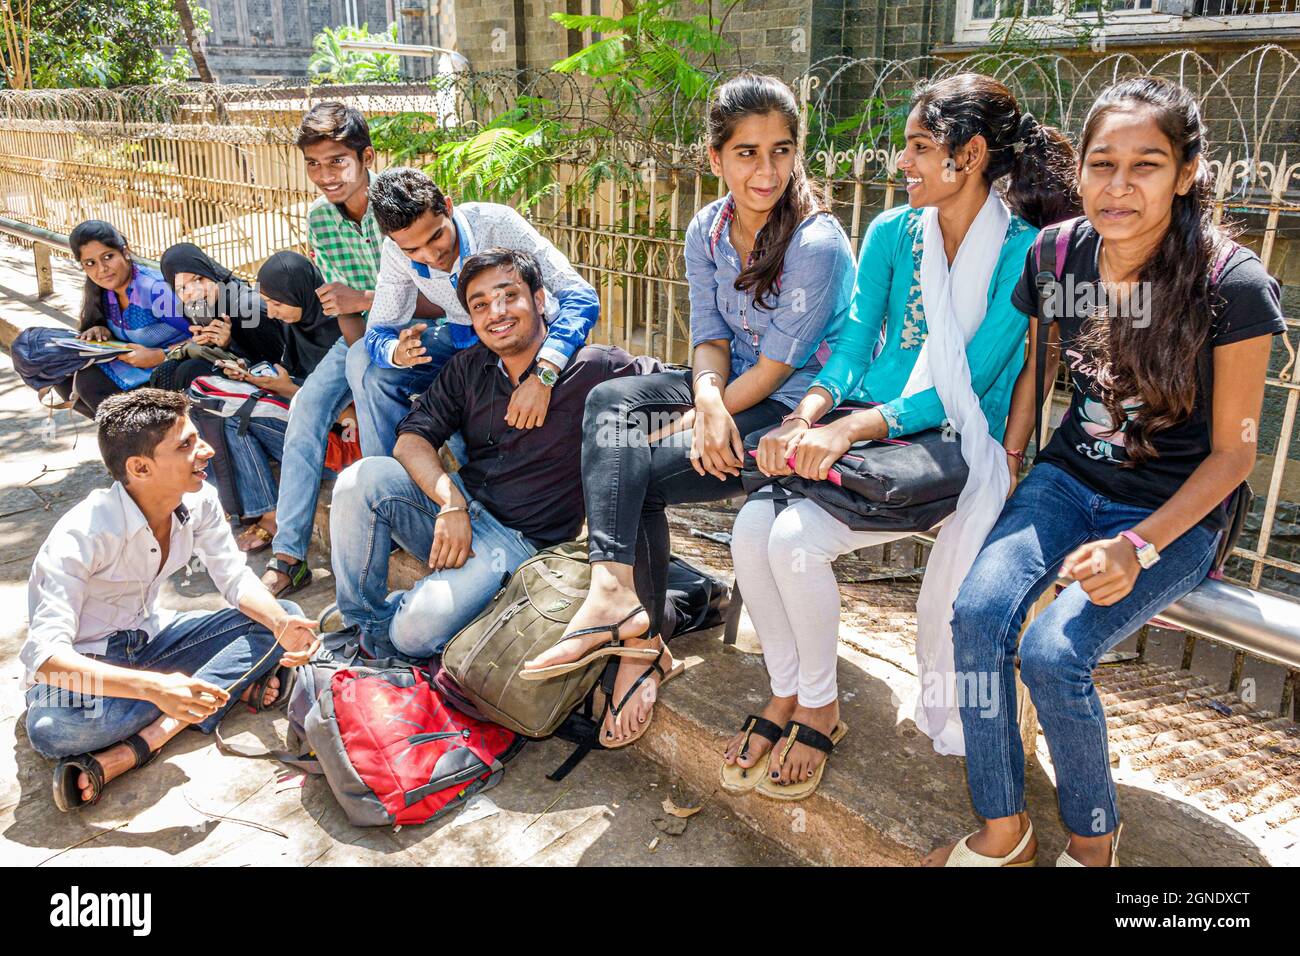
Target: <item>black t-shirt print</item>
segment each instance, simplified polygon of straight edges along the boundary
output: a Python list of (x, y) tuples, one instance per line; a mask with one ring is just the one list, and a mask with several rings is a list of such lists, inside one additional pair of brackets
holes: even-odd
[[(1158, 456), (1135, 468), (1118, 467), (1128, 461), (1123, 437), (1128, 421), (1115, 425), (1103, 402), (1103, 386), (1109, 374), (1078, 342), (1089, 312), (1076, 306), (1103, 293), (1086, 294), (1087, 285), (1100, 289), (1097, 260), (1100, 236), (1085, 219), (1076, 227), (1064, 259), (1062, 287), (1066, 294), (1059, 321), (1062, 355), (1070, 369), (1071, 403), (1062, 422), (1037, 460), (1053, 463), (1095, 491), (1117, 501), (1155, 510), (1170, 499), (1211, 451), (1205, 396), (1200, 395), (1189, 419), (1157, 434), (1152, 441)], [(1285, 333), (1277, 284), (1254, 253), (1241, 247), (1230, 256), (1215, 288), (1221, 303), (1216, 309), (1206, 349), (1257, 337)], [(1029, 316), (1037, 315), (1036, 262), (1031, 248), (1021, 279), (1012, 295), (1013, 305)], [(1222, 524), (1222, 516), (1218, 508), (1201, 522), (1215, 529)], [(1141, 400), (1136, 397), (1123, 403), (1130, 418), (1138, 412)], [(1133, 299), (1130, 314), (1137, 314), (1142, 301)]]

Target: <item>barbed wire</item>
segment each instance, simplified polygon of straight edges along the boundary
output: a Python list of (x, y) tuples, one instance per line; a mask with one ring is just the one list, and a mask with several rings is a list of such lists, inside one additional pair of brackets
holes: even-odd
[[(81, 131), (100, 139), (163, 136), (237, 143), (292, 143), (302, 113), (316, 103), (334, 98), (355, 105), (371, 117), (414, 115), (452, 139), (468, 136), (513, 110), (587, 134), (574, 149), (590, 152), (594, 140), (614, 143), (662, 166), (701, 169), (707, 161), (701, 143), (710, 89), (729, 74), (714, 75), (698, 94), (688, 95), (672, 82), (629, 101), (621, 87), (570, 74), (532, 69), (440, 74), (430, 81), (314, 86), (291, 80), (257, 86), (173, 83), (110, 89), (0, 90), (0, 129)], [(1127, 51), (1085, 60), (1062, 53), (977, 53), (956, 60), (932, 55), (903, 59), (830, 57), (787, 79), (808, 108), (807, 152), (845, 161), (847, 175), (863, 175), (863, 156), (881, 159), (894, 148), (909, 96), (923, 82), (969, 70), (989, 74), (1009, 86), (1022, 104), (1042, 120), (1076, 136), (1089, 106), (1105, 86), (1128, 74), (1159, 74), (1184, 84), (1198, 96), (1210, 129), (1214, 155), (1255, 163), (1300, 141), (1300, 114), (1289, 106), (1300, 101), (1300, 58), (1280, 46), (1264, 45), (1242, 53), (1219, 67), (1196, 50), (1178, 49), (1146, 61)]]

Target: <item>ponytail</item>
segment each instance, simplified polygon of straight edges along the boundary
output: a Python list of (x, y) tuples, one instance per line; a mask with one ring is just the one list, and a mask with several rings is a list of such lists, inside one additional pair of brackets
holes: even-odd
[(962, 73), (920, 87), (912, 99), (911, 110), (919, 110), (921, 122), (934, 138), (952, 153), (980, 134), (988, 148), (988, 162), (983, 174), (990, 189), (1006, 176), (1003, 198), (1012, 211), (1037, 229), (1080, 213), (1074, 182), (1072, 148), (1060, 130), (1040, 124), (1031, 114), (1022, 111), (1010, 89), (994, 79), (977, 73)]

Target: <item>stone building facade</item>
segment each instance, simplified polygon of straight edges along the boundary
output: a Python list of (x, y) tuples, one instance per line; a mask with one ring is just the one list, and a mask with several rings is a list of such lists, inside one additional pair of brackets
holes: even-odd
[[(452, 28), (450, 10), (453, 0), (196, 0), (210, 12), (211, 30), (204, 42), (208, 64), (220, 83), (255, 83), (305, 78), (314, 36), (326, 27), (367, 25), (372, 33), (381, 32), (396, 20), (401, 42), (425, 45), (452, 45), (441, 40)], [(411, 77), (429, 76), (431, 60), (406, 57), (402, 72)]]

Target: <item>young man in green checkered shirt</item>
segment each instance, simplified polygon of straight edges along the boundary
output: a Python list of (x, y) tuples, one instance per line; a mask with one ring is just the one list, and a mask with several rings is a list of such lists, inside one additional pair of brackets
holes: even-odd
[(326, 282), (316, 291), (327, 314), (337, 316), (344, 338), (335, 343), (295, 396), (285, 437), (276, 514), (277, 525), (264, 582), (275, 595), (286, 595), (308, 585), (312, 579), (306, 560), (330, 428), (352, 401), (345, 373), (348, 347), (365, 335), (365, 313), (369, 310), (378, 274), (381, 236), (370, 208), (367, 191), (375, 155), (365, 118), (358, 110), (337, 102), (322, 102), (304, 115), (296, 142), (303, 155), (308, 177), (321, 193), (307, 212), (310, 253)]

